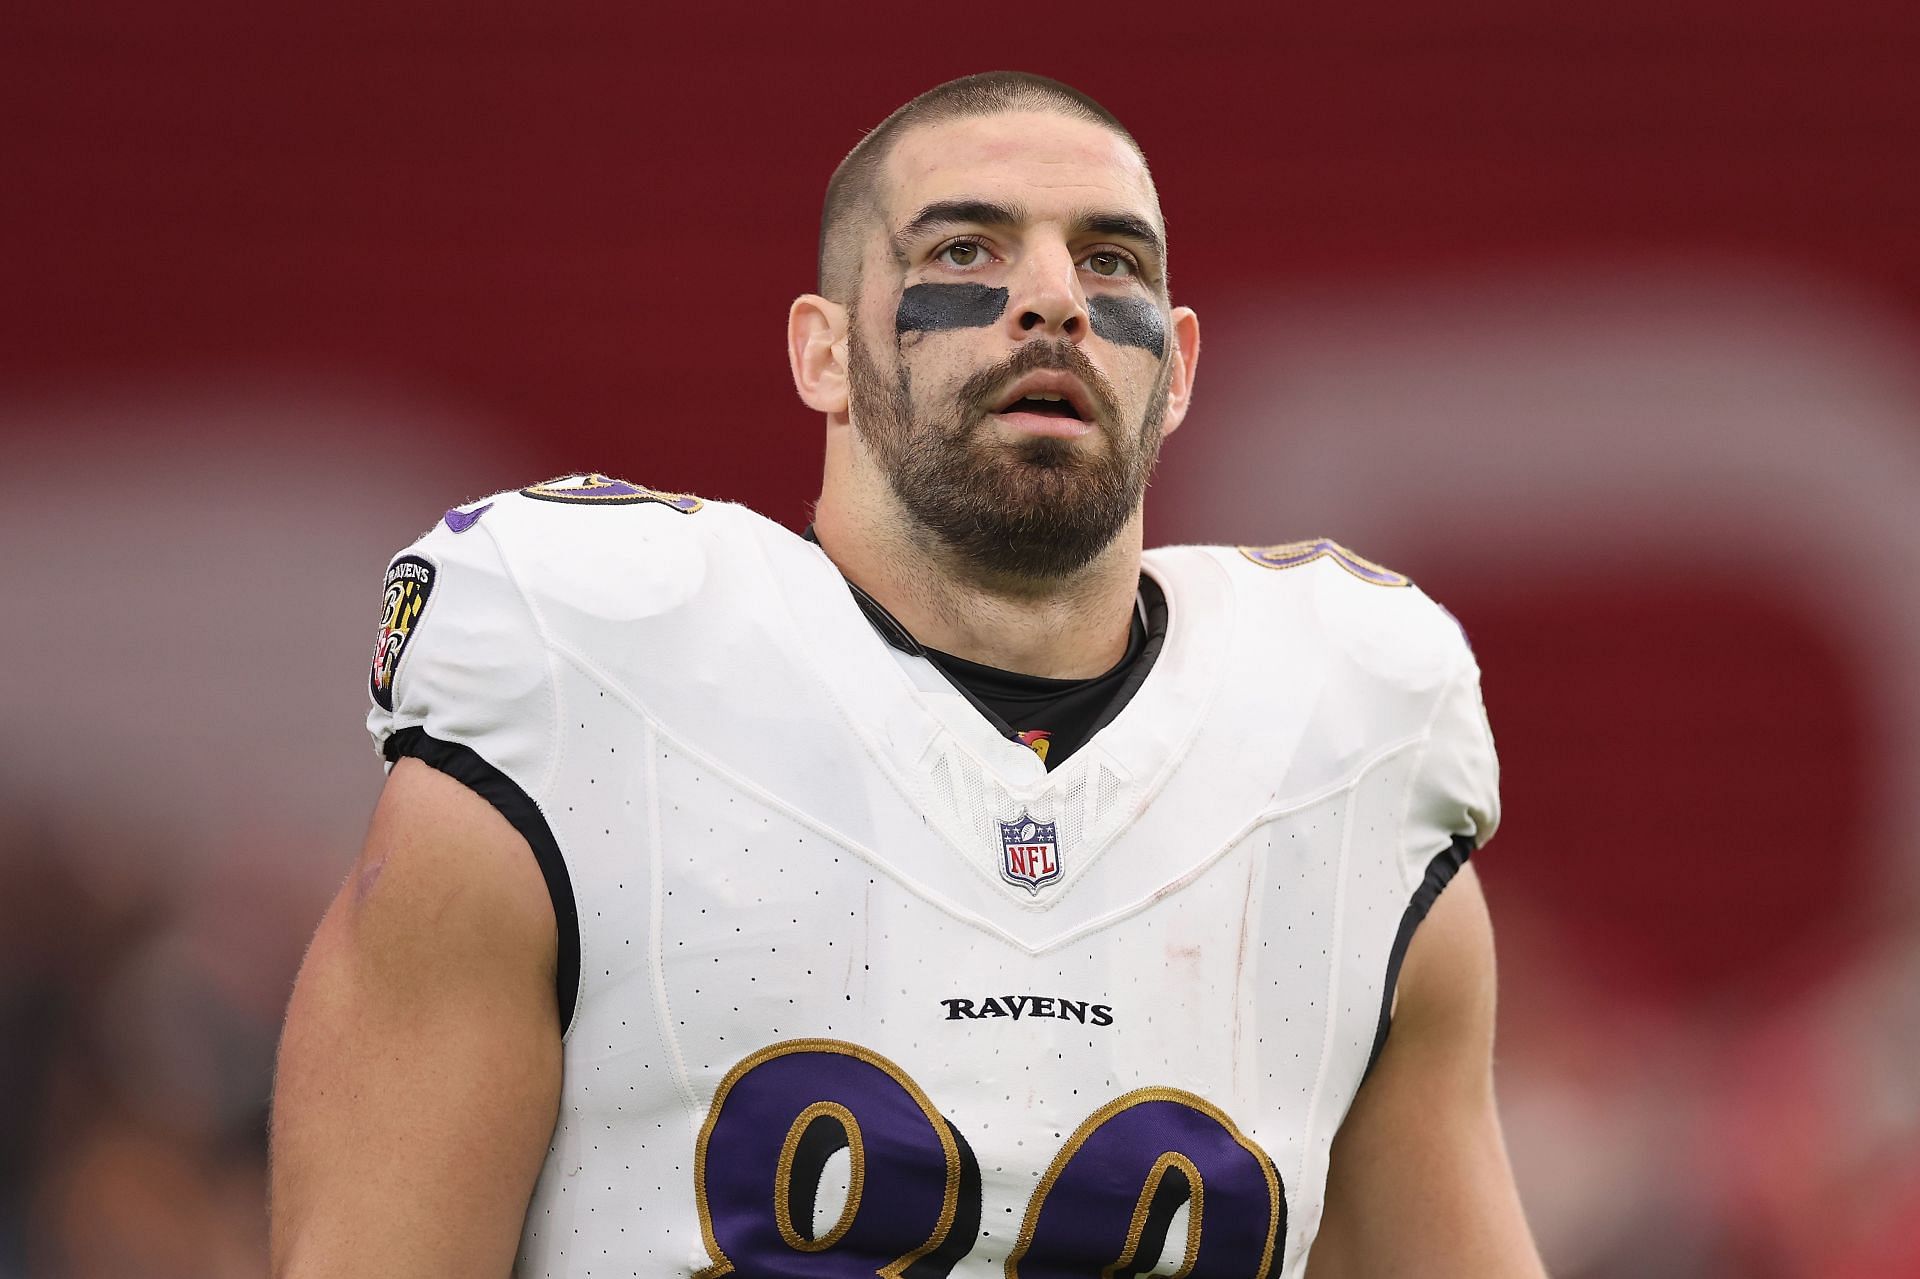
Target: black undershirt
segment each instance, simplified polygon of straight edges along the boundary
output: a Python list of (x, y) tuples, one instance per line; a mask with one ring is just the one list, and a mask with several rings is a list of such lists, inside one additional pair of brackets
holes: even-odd
[[(1127, 651), (1112, 668), (1100, 675), (1078, 680), (1038, 677), (984, 665), (922, 646), (883, 606), (851, 581), (847, 583), (857, 603), (882, 638), (894, 648), (928, 659), (1003, 735), (1032, 747), (1049, 770), (1061, 764), (1117, 716), (1143, 682), (1164, 644), (1168, 608), (1162, 590), (1143, 573)], [(810, 526), (804, 536), (819, 544)]]

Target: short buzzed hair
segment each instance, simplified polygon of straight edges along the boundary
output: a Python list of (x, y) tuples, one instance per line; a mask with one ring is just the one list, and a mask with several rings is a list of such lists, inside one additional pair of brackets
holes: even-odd
[(897, 109), (862, 139), (838, 166), (827, 185), (818, 244), (818, 288), (823, 297), (849, 303), (860, 279), (861, 238), (851, 230), (857, 214), (877, 206), (874, 192), (878, 176), (896, 140), (911, 127), (953, 119), (1026, 110), (1049, 110), (1105, 127), (1121, 138), (1145, 161), (1138, 143), (1115, 116), (1091, 97), (1059, 81), (1026, 72), (998, 71), (972, 75), (937, 85)]

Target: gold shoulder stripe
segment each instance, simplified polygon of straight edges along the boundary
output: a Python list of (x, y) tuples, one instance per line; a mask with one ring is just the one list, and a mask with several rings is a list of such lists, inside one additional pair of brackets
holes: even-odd
[(533, 499), (566, 504), (595, 505), (634, 505), (648, 503), (664, 505), (685, 514), (697, 512), (704, 504), (702, 499), (687, 494), (652, 489), (598, 473), (575, 477), (563, 477), (519, 490), (522, 495)]
[(1262, 547), (1242, 546), (1237, 548), (1245, 558), (1263, 567), (1278, 570), (1297, 567), (1321, 559), (1330, 559), (1350, 574), (1372, 584), (1391, 587), (1406, 587), (1412, 584), (1409, 578), (1360, 556), (1331, 540), (1323, 538)]

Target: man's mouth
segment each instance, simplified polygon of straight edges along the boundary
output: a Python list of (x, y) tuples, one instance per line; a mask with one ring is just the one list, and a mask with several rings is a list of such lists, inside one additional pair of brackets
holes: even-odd
[(1012, 413), (1029, 413), (1044, 416), (1069, 418), (1075, 420), (1083, 420), (1080, 413), (1071, 402), (1060, 394), (1029, 394), (1016, 400), (997, 411), (1003, 414)]
[(1091, 390), (1071, 372), (1058, 369), (1041, 369), (1021, 376), (1005, 387), (993, 412), (1003, 423), (1044, 434), (1077, 436), (1086, 432), (1098, 418)]

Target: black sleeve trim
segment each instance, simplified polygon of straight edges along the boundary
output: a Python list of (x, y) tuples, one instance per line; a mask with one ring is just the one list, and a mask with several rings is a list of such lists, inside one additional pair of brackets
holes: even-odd
[(1377, 1063), (1388, 1037), (1399, 974), (1408, 948), (1415, 932), (1441, 893), (1469, 858), (1474, 849), (1474, 842), (1471, 836), (1456, 836), (1448, 847), (1440, 851), (1429, 863), (1422, 881), (1415, 891), (1404, 914), (1390, 952), (1375, 1038), (1362, 1082)]
[(390, 763), (404, 757), (412, 757), (459, 781), (488, 802), (524, 837), (534, 853), (549, 893), (556, 921), (558, 940), (556, 991), (562, 1033), (572, 1021), (580, 974), (580, 942), (577, 910), (568, 870), (548, 823), (535, 801), (508, 777), (467, 746), (434, 738), (419, 726), (397, 730), (384, 742), (384, 755)]

